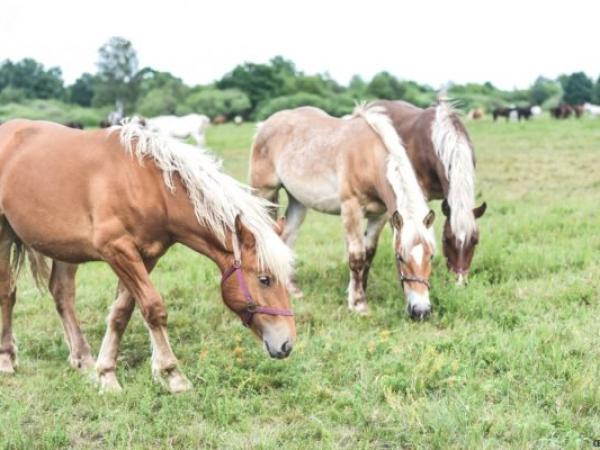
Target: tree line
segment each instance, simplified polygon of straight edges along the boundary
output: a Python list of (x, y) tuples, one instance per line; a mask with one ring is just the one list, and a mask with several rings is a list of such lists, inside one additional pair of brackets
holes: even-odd
[[(351, 112), (356, 101), (379, 98), (405, 100), (419, 106), (428, 106), (435, 100), (437, 93), (433, 87), (413, 81), (400, 79), (386, 71), (379, 72), (370, 80), (365, 80), (358, 75), (353, 76), (348, 85), (342, 85), (326, 74), (308, 75), (297, 69), (293, 62), (278, 55), (265, 64), (246, 62), (237, 66), (213, 84), (189, 86), (175, 75), (148, 67), (140, 68), (136, 51), (130, 41), (121, 37), (112, 37), (99, 49), (96, 73), (83, 73), (73, 84), (65, 85), (60, 67), (47, 68), (30, 57), (16, 62), (6, 60), (0, 63), (0, 105), (11, 103), (24, 103), (31, 99), (53, 99), (83, 107), (109, 108), (118, 100), (124, 104), (126, 114), (138, 113), (148, 117), (166, 114), (182, 115), (193, 112), (205, 113), (212, 118), (219, 115), (229, 118), (240, 115), (248, 119), (260, 120), (281, 109), (305, 105), (318, 106), (333, 115), (339, 116)], [(461, 108), (483, 107), (489, 109), (498, 106), (536, 104), (547, 108), (561, 103), (578, 104), (589, 102), (600, 104), (600, 76), (595, 82), (582, 71), (552, 79), (540, 77), (526, 90), (501, 90), (489, 82), (483, 83), (452, 84), (447, 87), (449, 95), (458, 100)]]

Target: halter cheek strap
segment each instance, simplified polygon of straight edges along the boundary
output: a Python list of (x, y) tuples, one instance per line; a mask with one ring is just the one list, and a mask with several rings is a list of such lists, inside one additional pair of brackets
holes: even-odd
[(246, 302), (246, 306), (240, 314), (240, 318), (245, 326), (249, 327), (255, 314), (260, 314), (276, 316), (295, 316), (291, 310), (259, 305), (255, 302), (245, 282), (242, 271), (241, 264), (241, 251), (238, 239), (236, 233), (232, 231), (232, 242), (234, 257), (234, 264), (226, 270), (222, 276), (221, 283), (222, 287), (226, 281), (235, 273), (240, 288)]

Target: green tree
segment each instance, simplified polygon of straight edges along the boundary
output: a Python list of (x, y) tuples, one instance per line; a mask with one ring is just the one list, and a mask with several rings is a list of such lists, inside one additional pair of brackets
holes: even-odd
[(354, 95), (358, 97), (364, 97), (367, 87), (366, 82), (358, 75), (353, 75), (349, 83), (348, 90)]
[(268, 99), (281, 95), (287, 91), (288, 93), (293, 83), (293, 79), (296, 75), (295, 65), (281, 57), (275, 57), (267, 64), (245, 63), (237, 66), (216, 83), (217, 88), (222, 89), (237, 89), (245, 93), (250, 100), (253, 111), (260, 103)]
[(388, 72), (384, 71), (375, 75), (367, 87), (367, 94), (373, 97), (381, 99), (387, 99), (394, 100), (403, 98), (404, 90), (402, 86), (396, 78)]
[(596, 105), (600, 105), (600, 76), (599, 76), (595, 84), (594, 88), (594, 92), (593, 101)]
[(97, 63), (99, 80), (98, 86), (95, 92), (93, 103), (96, 105), (103, 105), (112, 104), (119, 100), (125, 105), (126, 110), (131, 111), (135, 105), (138, 94), (138, 80), (136, 76), (138, 69), (138, 61), (137, 54), (129, 40), (121, 37), (111, 37), (99, 50), (99, 58)]
[(560, 83), (551, 80), (541, 76), (536, 79), (536, 80), (529, 90), (529, 99), (531, 103), (537, 105), (541, 105), (549, 99), (556, 95), (560, 94), (562, 89)]
[(3, 62), (0, 66), (0, 91), (9, 86), (13, 88), (22, 90), (28, 98), (38, 98), (42, 99), (55, 98), (62, 98), (64, 95), (64, 86), (61, 70), (57, 67), (45, 69), (43, 65), (30, 58), (26, 58), (16, 63), (14, 63), (9, 60)]
[(95, 84), (97, 83), (97, 79), (94, 75), (87, 73), (83, 73), (68, 89), (68, 100), (73, 103), (83, 106), (91, 106), (95, 90)]
[(591, 101), (593, 93), (593, 84), (592, 80), (588, 78), (586, 74), (582, 72), (576, 72), (569, 76), (564, 87), (564, 93), (563, 100), (567, 103), (576, 105)]

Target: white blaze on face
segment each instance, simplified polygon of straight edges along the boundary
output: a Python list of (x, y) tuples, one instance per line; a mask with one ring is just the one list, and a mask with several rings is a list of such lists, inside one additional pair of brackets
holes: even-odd
[(466, 232), (462, 231), (464, 232), (460, 232), (457, 236), (457, 240), (461, 248), (462, 247), (465, 245), (466, 241)]
[[(429, 291), (422, 292), (418, 292), (412, 289), (406, 284), (406, 296), (409, 310), (415, 310), (417, 313), (422, 312), (422, 313), (429, 312), (431, 308), (429, 297)], [(411, 248), (410, 255), (414, 262), (419, 266), (423, 265), (424, 248), (423, 244), (419, 244)]]
[(423, 259), (423, 255), (424, 251), (423, 246), (422, 244), (417, 244), (419, 245), (414, 246), (411, 251), (410, 254), (411, 256), (418, 265), (421, 266)]

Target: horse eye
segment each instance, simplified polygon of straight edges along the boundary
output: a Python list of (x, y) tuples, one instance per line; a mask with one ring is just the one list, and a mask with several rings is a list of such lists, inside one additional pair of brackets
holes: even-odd
[(269, 287), (271, 284), (271, 278), (268, 276), (263, 275), (258, 277), (260, 283), (265, 287)]
[(405, 263), (405, 261), (401, 254), (400, 253), (396, 253), (396, 259), (398, 262)]

